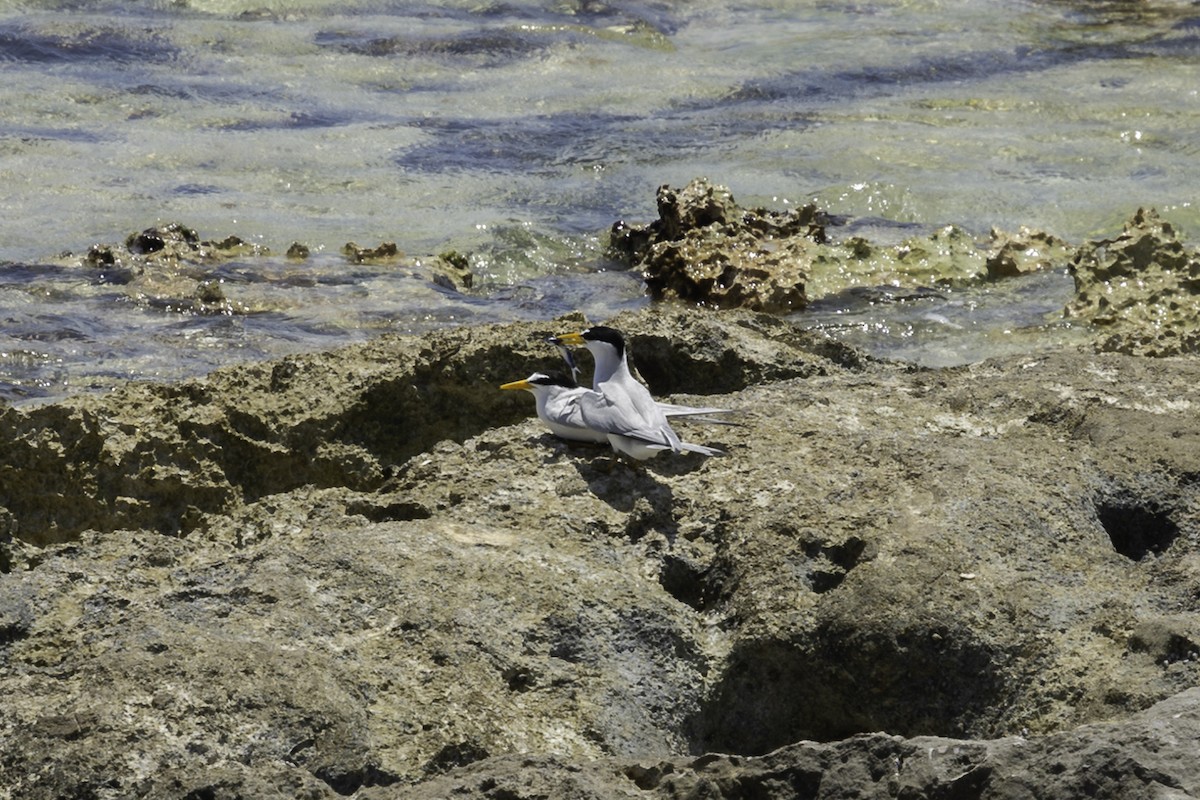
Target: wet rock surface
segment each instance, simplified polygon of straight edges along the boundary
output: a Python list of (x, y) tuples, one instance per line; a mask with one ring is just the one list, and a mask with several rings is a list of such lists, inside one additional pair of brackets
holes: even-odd
[(877, 241), (841, 229), (850, 221), (809, 205), (782, 211), (741, 207), (726, 188), (698, 178), (679, 190), (663, 185), (657, 192), (658, 219), (645, 225), (617, 222), (610, 233), (613, 254), (642, 271), (650, 296), (719, 308), (742, 308), (771, 313), (786, 313), (804, 309), (811, 300), (848, 291), (885, 287), (910, 289), (976, 284), (982, 281), (1016, 277), (1035, 271), (1068, 267), (1076, 253), (1076, 247), (1045, 231), (1023, 228), (1014, 233), (993, 230), (988, 240), (979, 240), (959, 227), (949, 225), (895, 242)]
[(92, 246), (79, 260), (68, 254), (63, 259), (91, 272), (93, 280), (97, 284), (119, 286), (128, 298), (138, 303), (167, 310), (212, 314), (248, 313), (250, 308), (229, 301), (212, 275), (213, 267), (239, 257), (267, 255), (269, 250), (231, 235), (219, 241), (202, 240), (197, 231), (179, 222), (171, 222), (130, 234), (122, 245), (98, 244)]
[(799, 310), (806, 305), (805, 283), (817, 251), (813, 245), (824, 240), (824, 214), (811, 205), (785, 212), (740, 208), (727, 189), (698, 178), (679, 191), (663, 185), (656, 196), (659, 219), (643, 227), (617, 223), (612, 230), (612, 249), (643, 272), (648, 291), (657, 299), (671, 298), (723, 308), (742, 308), (775, 313)]
[[(82, 257), (67, 252), (58, 259), (61, 264), (86, 271), (95, 285), (117, 287), (131, 301), (143, 306), (174, 312), (230, 315), (252, 314), (278, 310), (287, 306), (248, 292), (224, 270), (229, 264), (242, 260), (268, 257), (272, 254), (268, 248), (233, 235), (217, 240), (203, 239), (196, 230), (180, 222), (170, 222), (130, 234), (122, 244), (95, 244)], [(394, 242), (383, 242), (373, 248), (348, 241), (341, 250), (347, 263), (380, 265), (409, 270), (429, 281), (448, 289), (467, 289), (472, 283), (471, 271), (445, 257), (429, 258), (428, 263), (406, 258)], [(310, 256), (309, 247), (296, 241), (285, 251), (289, 260), (302, 261)], [(224, 290), (225, 279), (230, 279), (231, 297)], [(296, 279), (310, 284), (312, 276)]]
[(992, 280), (1017, 277), (1036, 271), (1058, 268), (1071, 263), (1077, 252), (1077, 248), (1064, 240), (1044, 231), (1022, 227), (1018, 232), (1010, 233), (993, 229), (986, 263), (987, 277)]
[(0, 692), (0, 783), (12, 796), (607, 797), (880, 796), (1044, 797), (1197, 795), (1193, 753), (1200, 672), (1200, 425), (1200, 361), (1065, 352), (931, 371), (878, 362), (772, 317), (740, 312), (710, 314), (659, 307), (612, 320), (629, 334), (636, 366), (657, 394), (736, 409), (738, 426), (679, 425), (689, 439), (726, 449), (726, 457), (667, 456), (631, 467), (601, 448), (557, 441), (532, 417), (532, 401), (495, 388), (559, 358), (540, 337), (578, 327), (584, 320), (461, 329), (224, 370), (174, 386), (130, 385), (117, 392), (0, 411)]
[(1194, 353), (1200, 350), (1200, 254), (1181, 243), (1172, 227), (1152, 210), (1139, 209), (1126, 224), (1122, 233), (1113, 238), (1093, 241), (1081, 248), (1072, 266), (1076, 287), (1076, 297), (1066, 310), (1068, 316), (1084, 320), (1104, 331), (1097, 344), (1100, 350), (1155, 356)]
[(699, 177), (681, 189), (661, 186), (657, 196), (659, 219), (641, 226), (618, 221), (610, 232), (612, 253), (642, 271), (650, 296), (706, 307), (741, 308), (776, 314), (799, 312), (815, 299), (840, 298), (856, 303), (933, 296), (939, 291), (1014, 279), (1049, 270), (1070, 270), (1076, 294), (1063, 308), (1058, 321), (1065, 327), (1079, 322), (1096, 331), (1095, 350), (1146, 356), (1170, 356), (1200, 351), (1200, 254), (1182, 242), (1171, 225), (1151, 210), (1137, 209), (1119, 235), (1076, 246), (1048, 232), (1024, 227), (1014, 233), (992, 229), (989, 239), (980, 240), (953, 224), (894, 243), (875, 241), (841, 228), (853, 222), (808, 205), (787, 211), (742, 208), (727, 189)]

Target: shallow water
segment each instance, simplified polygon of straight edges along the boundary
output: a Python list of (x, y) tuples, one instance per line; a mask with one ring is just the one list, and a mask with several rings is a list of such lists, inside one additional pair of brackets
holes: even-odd
[(801, 315), (792, 315), (795, 320), (862, 348), (880, 357), (908, 361), (928, 367), (954, 366), (998, 356), (1032, 353), (1070, 343), (1085, 344), (1089, 335), (1083, 326), (1063, 319), (1062, 308), (1073, 294), (1073, 280), (1062, 270), (1049, 270), (1019, 279), (956, 288), (950, 287), (926, 288), (916, 291), (903, 291), (888, 287), (854, 290), (817, 300)]
[[(615, 219), (651, 220), (656, 186), (705, 175), (729, 187), (744, 205), (816, 202), (837, 213), (930, 227), (952, 222), (975, 232), (1033, 224), (1074, 241), (1115, 231), (1138, 204), (1153, 205), (1186, 233), (1200, 230), (1192, 194), (1200, 181), (1199, 9), (1189, 2), (687, 2), (238, 2), (0, 2), (0, 103), (0, 260), (33, 265), (164, 221), (181, 220), (211, 239), (233, 234), (281, 253), (295, 240), (312, 248), (308, 282), (277, 277), (298, 268), (281, 257), (245, 261), (240, 285), (288, 296), (285, 312), (216, 319), (139, 306), (72, 273), (0, 266), (0, 398), (51, 396), (125, 377), (172, 378), (242, 359), (326, 346), (384, 331), (553, 314), (581, 306), (598, 319), (641, 301), (636, 280), (604, 260), (602, 234)], [(390, 240), (417, 257), (452, 249), (470, 253), (483, 291), (465, 298), (389, 272), (353, 273), (336, 252), (348, 240), (370, 245)], [(887, 352), (905, 317), (863, 331), (815, 316), (813, 322)], [(915, 325), (897, 354), (939, 363), (946, 358), (934, 328)], [(1027, 319), (1024, 293), (1004, 291), (995, 318)], [(910, 305), (876, 303), (858, 313), (887, 315)], [(991, 354), (986, 344), (959, 357)]]

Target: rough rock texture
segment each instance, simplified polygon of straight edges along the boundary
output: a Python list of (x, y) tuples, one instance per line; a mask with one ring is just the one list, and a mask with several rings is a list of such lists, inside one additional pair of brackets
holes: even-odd
[(650, 294), (657, 299), (671, 298), (723, 308), (747, 308), (771, 313), (801, 310), (807, 303), (804, 284), (817, 252), (813, 245), (824, 240), (823, 216), (812, 204), (787, 212), (741, 209), (727, 189), (698, 178), (679, 191), (664, 185), (657, 192), (659, 219), (645, 226), (613, 225), (612, 248), (642, 270)]
[(530, 418), (533, 400), (494, 388), (558, 358), (539, 338), (582, 321), (465, 329), (219, 371), (208, 379), (0, 410), (0, 740), (0, 797), (828, 797), (1200, 797), (1195, 758), (1200, 676), (1200, 360), (1067, 352), (933, 371), (877, 363), (767, 316), (652, 309), (611, 321), (630, 333), (636, 364), (656, 393), (738, 409), (740, 426), (687, 426), (687, 438), (727, 449), (725, 457), (667, 456), (631, 467), (600, 448), (557, 441)]
[(890, 286), (910, 288), (961, 285), (1017, 276), (1036, 270), (1066, 267), (1075, 255), (1075, 248), (1049, 233), (1023, 228), (1015, 234), (992, 231), (990, 241), (980, 241), (953, 224), (895, 243), (876, 243), (854, 234), (835, 240), (836, 226), (843, 222), (809, 204), (786, 212), (738, 206), (728, 189), (698, 178), (682, 189), (660, 186), (657, 196), (659, 219), (645, 225), (615, 224), (610, 235), (613, 253), (642, 272), (651, 297), (720, 308), (745, 308), (773, 314), (802, 310), (810, 300), (862, 287)]
[[(245, 314), (276, 310), (275, 305), (260, 297), (226, 296), (220, 267), (236, 259), (269, 256), (269, 249), (232, 235), (220, 240), (203, 240), (197, 231), (179, 222), (172, 222), (130, 234), (122, 244), (95, 244), (81, 257), (66, 252), (60, 259), (63, 263), (87, 272), (95, 285), (119, 287), (129, 300), (138, 304), (170, 311), (206, 314)], [(468, 267), (442, 255), (429, 260), (427, 265), (407, 267), (422, 273), (430, 281), (449, 288), (470, 289), (473, 277)], [(370, 249), (350, 242), (343, 247), (343, 256), (352, 263), (369, 263), (401, 266), (406, 259), (394, 243), (386, 242)], [(303, 260), (309, 256), (308, 247), (294, 242), (287, 251), (288, 258)]]
[(1160, 219), (1154, 211), (1139, 209), (1126, 224), (1122, 233), (1114, 238), (1094, 241), (1081, 248), (1072, 266), (1077, 295), (1065, 311), (1067, 316), (1083, 320), (1105, 331), (1098, 344), (1100, 350), (1154, 356), (1200, 352), (1200, 254), (1183, 246), (1169, 222)]
[[(530, 413), (526, 398), (494, 391), (499, 383), (528, 375), (535, 367), (558, 367), (558, 355), (542, 341), (547, 335), (585, 324), (581, 316), (554, 325), (520, 325), (487, 335), (466, 328), (443, 331), (415, 341), (385, 337), (329, 355), (299, 356), (216, 371), (205, 380), (170, 384), (130, 384), (104, 397), (81, 395), (51, 405), (0, 410), (0, 508), (8, 509), (21, 538), (36, 544), (68, 540), (87, 529), (143, 528), (166, 533), (184, 533), (206, 525), (206, 514), (224, 514), (258, 498), (305, 486), (373, 489), (381, 484), (388, 468), (446, 438), (462, 440), (498, 424), (516, 421)], [(829, 369), (831, 360), (858, 364), (859, 353), (767, 317), (707, 317), (665, 313), (651, 325), (634, 317), (627, 328), (644, 377), (663, 394), (701, 388), (731, 391), (762, 381), (809, 375)]]
[(1086, 800), (1195, 797), (1200, 790), (1200, 764), (1187, 750), (1200, 736), (1200, 689), (1190, 689), (1122, 722), (1087, 725), (1071, 731), (1033, 739), (1014, 736), (996, 740), (967, 741), (925, 736), (908, 739), (881, 733), (863, 734), (833, 743), (800, 742), (758, 758), (711, 754), (693, 759), (601, 760), (582, 766), (547, 757), (526, 758), (510, 756), (494, 758), (404, 792), (372, 788), (361, 793), (362, 798), (410, 797), (415, 798), (561, 797), (620, 798), (633, 796), (681, 800), (685, 798), (762, 798), (768, 800), (847, 798), (976, 798), (983, 800), (1054, 798)]
[(988, 279), (996, 279), (1016, 277), (1032, 272), (1063, 267), (1071, 263), (1077, 254), (1076, 248), (1060, 238), (1046, 232), (1022, 227), (1015, 234), (992, 229), (986, 265)]

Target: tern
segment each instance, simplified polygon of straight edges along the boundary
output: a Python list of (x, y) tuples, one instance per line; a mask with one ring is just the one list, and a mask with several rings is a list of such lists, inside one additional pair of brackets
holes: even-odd
[[(707, 418), (707, 415), (732, 413), (732, 410), (713, 407), (697, 407), (656, 401), (658, 406), (668, 418), (676, 418), (680, 417), (695, 418), (691, 421), (728, 425), (738, 424), (727, 420)], [(559, 351), (571, 375), (570, 384), (561, 384), (572, 387), (578, 383), (578, 379), (582, 371), (575, 360), (570, 347), (564, 343), (562, 337), (546, 337), (547, 342), (554, 345)], [(608, 358), (612, 351), (604, 353), (604, 364), (602, 368), (599, 357), (595, 357), (596, 365), (593, 388), (598, 380), (608, 379), (620, 365), (620, 360), (614, 357)], [(549, 377), (560, 377), (555, 372)], [(529, 388), (523, 386), (513, 388)]]
[(507, 390), (522, 389), (534, 394), (539, 419), (555, 434), (567, 440), (609, 444), (615, 451), (626, 454), (638, 460), (646, 460), (665, 450), (713, 455), (720, 454), (720, 450), (679, 440), (663, 416), (660, 427), (655, 428), (653, 420), (647, 423), (632, 415), (623, 412), (594, 390), (578, 386), (570, 379), (560, 374), (535, 372), (525, 379), (504, 384), (499, 388)]
[(592, 391), (578, 386), (573, 379), (557, 373), (534, 372), (528, 378), (503, 384), (499, 387), (504, 390), (526, 390), (535, 396), (537, 416), (552, 432), (564, 439), (600, 443), (608, 443), (607, 433), (589, 428), (583, 422), (579, 406), (580, 394)]
[[(558, 347), (564, 360), (577, 379), (580, 371), (566, 345), (586, 346), (594, 358), (593, 390), (601, 391), (600, 384), (611, 380), (622, 371), (629, 382), (636, 383), (628, 366), (624, 337), (615, 329), (603, 326), (594, 326), (583, 331), (556, 337), (550, 337), (546, 340)], [(668, 418), (690, 417), (699, 422), (730, 425), (738, 424), (726, 420), (708, 419), (707, 415), (732, 413), (731, 409), (712, 407), (697, 407), (654, 401)]]
[[(561, 438), (573, 441), (611, 444), (610, 435), (607, 431), (590, 428), (585, 422), (581, 403), (588, 395), (597, 395), (594, 391), (577, 385), (573, 379), (559, 373), (534, 372), (528, 378), (503, 384), (499, 387), (504, 390), (525, 390), (534, 395), (537, 415), (546, 427)], [(700, 452), (710, 455), (721, 451), (681, 442), (682, 450)], [(640, 458), (648, 458), (667, 448), (647, 443)], [(666, 411), (665, 416), (705, 413), (706, 409), (693, 409), (689, 407), (677, 407), (685, 410), (678, 412)], [(630, 442), (627, 448), (634, 448), (636, 443)]]
[[(550, 339), (554, 344), (585, 345), (592, 353), (596, 363), (592, 389), (576, 394), (572, 402), (578, 409), (580, 422), (592, 431), (604, 431), (612, 448), (642, 461), (664, 450), (679, 452), (695, 452), (707, 455), (720, 454), (720, 450), (681, 441), (668, 422), (666, 409), (654, 400), (645, 386), (635, 380), (629, 370), (624, 338), (617, 330), (602, 326), (594, 326), (581, 332), (568, 334)], [(677, 415), (712, 413), (719, 409), (695, 409), (675, 405)]]

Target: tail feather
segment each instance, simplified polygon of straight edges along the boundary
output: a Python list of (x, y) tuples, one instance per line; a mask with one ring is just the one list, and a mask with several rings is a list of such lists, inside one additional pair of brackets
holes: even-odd
[(673, 415), (669, 413), (667, 415), (669, 419), (676, 420), (688, 423), (696, 423), (742, 427), (746, 424), (732, 420), (724, 419), (718, 419), (713, 417), (700, 415)]
[(677, 453), (690, 452), (700, 454), (707, 456), (724, 455), (725, 451), (715, 448), (683, 441), (680, 441), (678, 447), (674, 449), (671, 445), (656, 443), (643, 443), (646, 448), (650, 450), (661, 451), (669, 451)]
[(698, 453), (706, 456), (723, 455), (725, 452), (719, 449), (691, 443), (687, 442), (680, 442), (680, 446), (681, 451)]
[(683, 405), (662, 402), (658, 402), (657, 404), (667, 417), (680, 417), (702, 415), (724, 414), (733, 413), (735, 409), (726, 409), (715, 407), (694, 407)]

